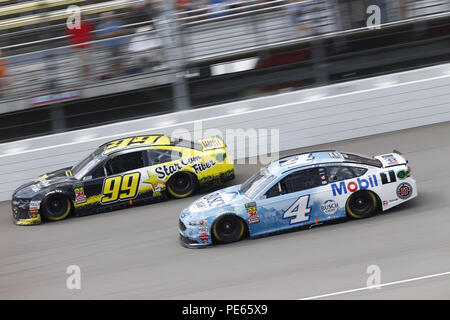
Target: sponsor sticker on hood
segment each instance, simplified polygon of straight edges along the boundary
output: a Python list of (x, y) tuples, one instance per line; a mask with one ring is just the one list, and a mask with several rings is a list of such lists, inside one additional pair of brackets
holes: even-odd
[(203, 197), (191, 205), (190, 210), (191, 212), (195, 212), (199, 211), (206, 210), (220, 206), (228, 203), (234, 199), (240, 193), (236, 191), (231, 192), (217, 192), (209, 194)]

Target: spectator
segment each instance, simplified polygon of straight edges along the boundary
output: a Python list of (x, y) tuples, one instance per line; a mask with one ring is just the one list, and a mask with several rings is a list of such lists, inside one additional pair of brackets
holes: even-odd
[(98, 37), (103, 40), (106, 39), (110, 39), (103, 42), (102, 45), (108, 54), (108, 59), (112, 62), (111, 67), (111, 76), (118, 76), (123, 73), (122, 68), (123, 53), (122, 55), (123, 38), (118, 38), (124, 33), (122, 29), (122, 22), (114, 17), (114, 12), (105, 12), (100, 15), (101, 23), (97, 27), (98, 33)]
[(195, 9), (195, 8), (194, 4), (192, 0), (176, 0), (176, 8), (179, 14), (179, 17), (182, 18), (189, 16), (189, 12)]
[(405, 19), (407, 19), (409, 15), (408, 8), (408, 0), (399, 0), (400, 14), (402, 20)]
[(8, 84), (7, 79), (7, 66), (6, 62), (3, 58), (3, 55), (1, 50), (0, 53), (0, 97), (4, 97), (5, 95), (5, 89), (6, 89)]
[(149, 26), (144, 26), (136, 29), (136, 35), (131, 39), (130, 44), (128, 48), (129, 52), (131, 53), (139, 71), (144, 71), (148, 66), (154, 69), (162, 64), (161, 45), (160, 40), (151, 32), (153, 27)]
[(93, 41), (92, 33), (94, 30), (94, 26), (83, 18), (86, 18), (82, 15), (79, 27), (73, 26), (69, 28), (69, 26), (67, 27), (66, 32), (69, 36), (72, 44), (77, 46), (73, 47), (76, 53), (77, 58), (80, 66), (81, 76), (84, 81), (88, 81), (90, 76), (89, 64), (90, 62), (90, 51), (91, 43), (87, 43)]
[(351, 24), (351, 28), (363, 28), (367, 26), (367, 13), (366, 13), (368, 6), (364, 0), (352, 0), (349, 2), (350, 18)]
[(309, 35), (310, 31), (310, 29), (306, 22), (305, 18), (307, 13), (308, 5), (302, 0), (291, 0), (293, 4), (290, 8), (291, 11), (292, 9), (292, 17), (293, 23), (296, 28), (296, 31), (299, 37)]
[(129, 15), (130, 19), (127, 19), (127, 24), (142, 23), (146, 22), (147, 23), (151, 21), (152, 21), (155, 11), (156, 11), (154, 7), (155, 7), (154, 3), (150, 0), (142, 0), (136, 4), (134, 0), (130, 8)]
[(209, 16), (215, 18), (215, 17), (219, 17), (223, 16), (227, 14), (227, 12), (223, 12), (228, 9), (228, 5), (229, 5), (227, 0), (209, 0), (207, 5), (208, 7), (208, 13), (210, 13), (213, 15)]

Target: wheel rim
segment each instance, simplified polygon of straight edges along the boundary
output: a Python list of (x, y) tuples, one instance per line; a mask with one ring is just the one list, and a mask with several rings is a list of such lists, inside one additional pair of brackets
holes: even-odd
[(224, 220), (219, 226), (219, 233), (223, 235), (224, 236), (228, 237), (231, 235), (232, 235), (236, 228), (235, 224), (232, 221), (228, 220)]
[(68, 199), (60, 196), (54, 196), (45, 200), (45, 214), (49, 220), (60, 220), (66, 218), (70, 211), (70, 203)]
[(181, 190), (185, 190), (190, 187), (189, 179), (188, 179), (184, 176), (179, 176), (178, 178), (177, 176), (174, 182), (176, 189)]
[(369, 216), (372, 214), (376, 206), (376, 199), (373, 194), (368, 192), (363, 193), (355, 194), (348, 200), (348, 204), (347, 208), (350, 215), (356, 218), (361, 218)]
[(226, 243), (233, 242), (237, 241), (241, 239), (244, 233), (244, 226), (241, 220), (232, 216), (228, 217), (224, 217), (217, 221), (213, 229), (216, 240), (220, 243)]
[(61, 199), (55, 198), (54, 198), (50, 200), (49, 206), (48, 208), (51, 215), (56, 216), (54, 215), (58, 216), (60, 212), (64, 205)]
[(366, 197), (362, 196), (359, 196), (354, 198), (351, 204), (351, 207), (357, 211), (365, 211), (370, 208), (370, 203)]
[(193, 182), (191, 176), (187, 174), (179, 174), (171, 178), (168, 185), (169, 192), (174, 196), (177, 197), (186, 197), (190, 195), (193, 191), (194, 190), (193, 186)]

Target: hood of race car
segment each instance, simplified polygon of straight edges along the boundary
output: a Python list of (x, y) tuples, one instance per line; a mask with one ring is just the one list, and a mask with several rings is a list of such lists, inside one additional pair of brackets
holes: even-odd
[(224, 211), (234, 211), (235, 206), (249, 202), (251, 200), (240, 191), (241, 185), (237, 185), (213, 192), (204, 196), (190, 204), (181, 214), (181, 218), (188, 219), (188, 220), (205, 219), (212, 215), (216, 215)]
[(31, 198), (42, 190), (55, 185), (66, 182), (71, 181), (77, 180), (71, 176), (70, 167), (68, 168), (60, 169), (43, 175), (31, 182), (22, 185), (14, 192), (14, 196), (18, 198)]

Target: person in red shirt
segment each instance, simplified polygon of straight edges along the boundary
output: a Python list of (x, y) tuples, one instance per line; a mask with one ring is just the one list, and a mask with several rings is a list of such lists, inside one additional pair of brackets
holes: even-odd
[(84, 16), (81, 16), (80, 23), (79, 25), (68, 25), (66, 31), (70, 38), (72, 44), (75, 51), (81, 67), (80, 69), (82, 78), (86, 81), (89, 80), (90, 72), (89, 68), (90, 56), (90, 49), (91, 45), (90, 43), (93, 39), (92, 33), (94, 30), (94, 25), (84, 19)]
[(1, 50), (0, 52), (0, 97), (4, 97), (5, 95), (5, 93), (4, 92), (8, 84), (7, 77), (8, 76), (7, 71), (6, 61), (3, 59), (3, 55)]

